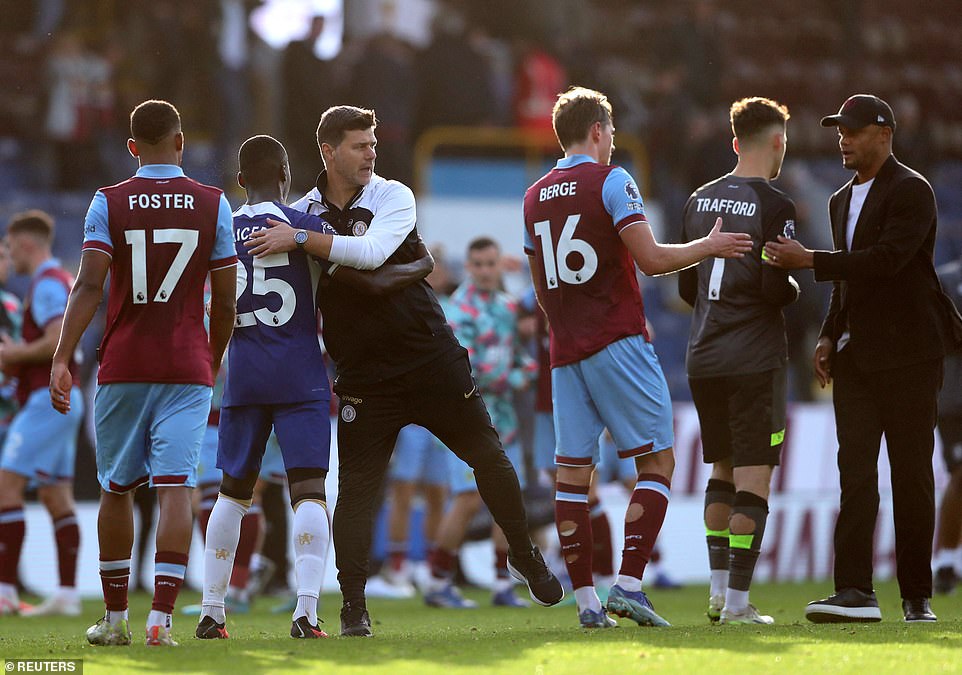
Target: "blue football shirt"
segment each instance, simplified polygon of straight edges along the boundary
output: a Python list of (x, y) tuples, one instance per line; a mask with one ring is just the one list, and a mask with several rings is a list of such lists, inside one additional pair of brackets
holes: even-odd
[(244, 244), (254, 231), (268, 227), (267, 218), (286, 222), (298, 229), (307, 229), (334, 234), (334, 230), (320, 218), (302, 213), (276, 202), (264, 202), (243, 206), (233, 213), (234, 242), (238, 259), (237, 282), (237, 317), (228, 350), (228, 371), (222, 406), (269, 405), (330, 399), (330, 390), (318, 334), (316, 294), (320, 277), (329, 263), (314, 258), (299, 250), (254, 258)]

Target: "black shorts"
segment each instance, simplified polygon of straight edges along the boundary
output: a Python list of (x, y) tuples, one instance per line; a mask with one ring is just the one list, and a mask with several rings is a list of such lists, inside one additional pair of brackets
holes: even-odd
[(758, 373), (705, 378), (689, 378), (690, 387), (700, 422), (704, 461), (710, 463), (730, 459), (733, 467), (748, 466), (778, 466), (786, 425), (786, 368), (779, 369)]
[(938, 423), (939, 434), (942, 444), (942, 450), (947, 472), (953, 473), (962, 466), (962, 414), (940, 416)]

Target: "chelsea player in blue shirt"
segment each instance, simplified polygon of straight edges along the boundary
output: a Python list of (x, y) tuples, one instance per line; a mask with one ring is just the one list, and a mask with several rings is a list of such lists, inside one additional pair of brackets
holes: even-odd
[(427, 276), (434, 262), (425, 248), (422, 257), (408, 264), (386, 266), (368, 273), (310, 258), (299, 245), (295, 251), (254, 258), (242, 243), (264, 226), (268, 217), (288, 223), (295, 229), (295, 241), (306, 226), (321, 231), (331, 228), (322, 219), (293, 210), (285, 205), (291, 180), (287, 151), (271, 136), (254, 136), (240, 147), (238, 183), (247, 190), (247, 203), (233, 213), (234, 238), (239, 257), (237, 307), (234, 336), (228, 347), (228, 369), (219, 428), (217, 467), (223, 471), (222, 485), (208, 523), (201, 619), (194, 634), (201, 639), (228, 638), (224, 602), (239, 536), (240, 522), (248, 510), (268, 437), (273, 427), (284, 459), (294, 516), (292, 532), (298, 598), (290, 635), (298, 639), (327, 637), (318, 625), (317, 600), (323, 578), (330, 535), (324, 482), (329, 466), (330, 442), (329, 402), (330, 390), (317, 331), (316, 293), (321, 275), (333, 275), (363, 293), (377, 294), (397, 289)]

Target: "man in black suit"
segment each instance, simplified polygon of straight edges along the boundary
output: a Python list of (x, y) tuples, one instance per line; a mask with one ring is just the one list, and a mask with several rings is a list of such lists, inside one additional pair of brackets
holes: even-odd
[(962, 342), (962, 318), (941, 287), (932, 262), (937, 223), (936, 199), (924, 176), (897, 161), (891, 151), (896, 122), (888, 104), (873, 95), (851, 96), (836, 114), (821, 119), (822, 126), (837, 126), (844, 167), (855, 171), (855, 177), (831, 197), (829, 207), (836, 251), (813, 251), (782, 237), (764, 247), (770, 264), (787, 269), (813, 268), (816, 281), (833, 281), (832, 301), (815, 350), (815, 372), (823, 388), (834, 377), (833, 399), (836, 418), (841, 501), (835, 532), (835, 595), (808, 604), (805, 616), (814, 623), (881, 621), (881, 615), (872, 584), (873, 538), (879, 503), (877, 464), (882, 434), (886, 437), (891, 470), (896, 540), (897, 571), (905, 622), (936, 621), (928, 600), (932, 594), (931, 555), (935, 516), (932, 461), (938, 392), (942, 381), (942, 364), (945, 353)]

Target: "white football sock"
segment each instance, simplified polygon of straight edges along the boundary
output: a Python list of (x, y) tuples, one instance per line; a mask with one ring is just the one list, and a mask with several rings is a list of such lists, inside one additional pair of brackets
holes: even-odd
[(740, 612), (746, 609), (749, 603), (749, 591), (742, 591), (729, 588), (726, 591), (725, 609), (731, 612)]
[(317, 625), (317, 602), (324, 576), (330, 540), (330, 521), (326, 507), (319, 502), (306, 500), (297, 503), (295, 508), (292, 529), (292, 536), (294, 548), (294, 564), (298, 603), (293, 615), (294, 620), (305, 615), (312, 626)]
[(710, 570), (710, 596), (725, 595), (728, 586), (729, 576), (729, 570), (725, 569), (726, 570)]
[(120, 621), (129, 619), (128, 609), (123, 610), (106, 610), (105, 615), (106, 620), (112, 625), (117, 625)]
[[(204, 579), (202, 604), (205, 609), (209, 607), (223, 607), (232, 571), (236, 549), (239, 541), (241, 521), (249, 509), (249, 505), (219, 494), (212, 510), (208, 523), (204, 557)], [(219, 616), (212, 617), (221, 624), (224, 620), (222, 611)]]
[(637, 592), (641, 591), (642, 585), (641, 579), (626, 575), (619, 574), (615, 583), (625, 591), (633, 592)]
[(574, 591), (579, 613), (587, 609), (598, 612), (602, 609), (601, 603), (594, 586), (586, 586), (578, 588)]
[(148, 629), (152, 626), (160, 626), (167, 629), (169, 631), (172, 627), (172, 615), (156, 610), (151, 610), (148, 615), (146, 625)]

